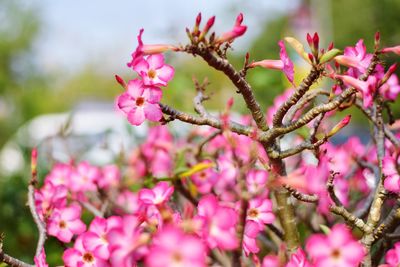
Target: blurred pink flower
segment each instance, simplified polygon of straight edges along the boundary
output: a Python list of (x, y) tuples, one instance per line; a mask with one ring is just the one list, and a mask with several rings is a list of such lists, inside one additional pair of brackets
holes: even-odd
[(395, 243), (393, 248), (387, 251), (385, 258), (385, 260), (387, 264), (388, 267), (398, 267), (400, 264), (400, 242), (396, 242), (398, 243)]
[(237, 212), (232, 208), (224, 207), (219, 204), (217, 198), (213, 195), (207, 195), (201, 199), (198, 205), (198, 214), (193, 218), (201, 224), (200, 235), (206, 242), (208, 246), (212, 249), (217, 247), (224, 250), (232, 250), (239, 246), (235, 228), (238, 218)]
[(331, 231), (327, 236), (322, 234), (313, 234), (307, 241), (306, 246), (306, 250), (312, 259), (316, 267), (355, 267), (359, 265), (364, 258), (365, 252), (364, 248), (358, 241), (354, 239), (349, 228), (342, 224), (336, 224), (331, 230)]
[(386, 190), (397, 193), (400, 193), (400, 176), (398, 172), (396, 164), (396, 160), (391, 156), (385, 156), (383, 159), (383, 172), (386, 176), (385, 180), (384, 181), (384, 186)]
[(82, 162), (78, 164), (74, 170), (71, 175), (70, 184), (70, 190), (73, 192), (77, 192), (96, 191), (97, 189), (96, 183), (100, 177), (100, 170), (98, 167), (90, 165), (88, 162)]
[(43, 247), (40, 253), (37, 257), (35, 255), (34, 259), (34, 262), (36, 267), (49, 267), (49, 266), (46, 262), (46, 256), (44, 248)]
[(139, 191), (138, 195), (141, 202), (148, 205), (160, 205), (164, 204), (169, 200), (171, 196), (174, 191), (174, 187), (173, 186), (169, 186), (168, 182), (163, 181), (158, 183), (157, 182), (156, 186), (151, 189), (144, 188)]
[(82, 233), (86, 230), (86, 225), (82, 222), (80, 218), (81, 214), (81, 207), (77, 204), (73, 204), (68, 207), (63, 208), (54, 210), (53, 215), (49, 218), (47, 226), (47, 231), (49, 235), (57, 237), (61, 241), (67, 243), (71, 241), (73, 235), (77, 235)]
[(111, 265), (105, 260), (98, 258), (94, 255), (92, 251), (86, 249), (83, 244), (83, 237), (79, 236), (75, 242), (73, 248), (69, 248), (65, 250), (63, 256), (63, 260), (65, 264), (65, 267), (107, 267)]
[(373, 96), (376, 90), (377, 82), (377, 78), (374, 76), (369, 76), (367, 81), (362, 81), (356, 78), (346, 75), (334, 75), (334, 77), (339, 79), (343, 81), (346, 84), (353, 87), (359, 91), (361, 92), (363, 99), (363, 103), (365, 107), (369, 107), (372, 105), (373, 101)]
[(272, 204), (271, 200), (267, 199), (258, 198), (254, 198), (249, 201), (249, 204), (247, 212), (247, 220), (250, 220), (255, 222), (261, 230), (265, 228), (265, 224), (270, 224), (275, 220), (275, 216), (273, 213), (272, 208)]
[(153, 243), (145, 260), (146, 266), (153, 267), (183, 267), (187, 266), (196, 267), (206, 267), (206, 256), (207, 254), (205, 245), (200, 239), (192, 235), (186, 234), (180, 229), (172, 226), (166, 226), (159, 231), (155, 236), (153, 240)]
[(286, 267), (312, 267), (312, 266), (308, 261), (305, 252), (300, 248), (298, 248), (296, 252), (297, 253), (292, 254), (289, 261), (285, 266)]
[(258, 233), (262, 230), (261, 229), (257, 223), (253, 221), (249, 220), (246, 223), (244, 231), (243, 240), (243, 249), (245, 253), (246, 256), (249, 256), (250, 253), (258, 253), (260, 249), (257, 245), (256, 241)]

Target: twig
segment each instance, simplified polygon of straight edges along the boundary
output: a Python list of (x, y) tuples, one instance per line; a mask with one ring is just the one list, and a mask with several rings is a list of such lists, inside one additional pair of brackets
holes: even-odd
[(319, 200), (317, 195), (311, 195), (300, 192), (297, 190), (293, 188), (288, 185), (284, 185), (284, 189), (285, 188), (289, 191), (292, 196), (301, 201), (311, 203), (317, 203), (318, 201)]

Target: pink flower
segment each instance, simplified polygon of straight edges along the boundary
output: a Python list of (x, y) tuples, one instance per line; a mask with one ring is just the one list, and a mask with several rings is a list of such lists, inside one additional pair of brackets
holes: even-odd
[(97, 189), (96, 183), (98, 180), (100, 176), (100, 171), (98, 167), (90, 165), (88, 162), (81, 162), (76, 168), (71, 175), (70, 183), (70, 187), (71, 191), (75, 192), (96, 191)]
[(144, 231), (140, 226), (140, 222), (136, 216), (128, 215), (123, 217), (121, 222), (108, 232), (107, 237), (109, 242), (110, 256), (110, 261), (112, 266), (128, 267), (135, 266), (137, 261), (143, 258), (143, 256), (147, 253), (148, 249), (145, 245), (147, 243), (148, 237), (146, 234), (142, 233)]
[(280, 267), (281, 265), (279, 259), (279, 257), (275, 255), (268, 255), (264, 257), (263, 260), (261, 267)]
[(117, 186), (119, 184), (121, 177), (120, 171), (116, 165), (107, 165), (102, 168), (102, 174), (101, 178), (98, 179), (97, 183), (100, 188), (108, 188)]
[(75, 266), (84, 267), (106, 267), (110, 266), (108, 262), (102, 259), (97, 258), (92, 251), (86, 249), (83, 244), (83, 237), (79, 236), (75, 242), (73, 248), (69, 248), (65, 250), (63, 256), (63, 260), (65, 264), (65, 267), (77, 267)]
[(249, 201), (249, 206), (247, 212), (247, 220), (250, 220), (256, 222), (261, 231), (263, 228), (264, 230), (265, 224), (269, 224), (273, 222), (275, 220), (275, 216), (272, 211), (272, 204), (271, 200), (267, 199), (258, 198), (254, 198)]
[(380, 93), (384, 96), (384, 98), (389, 100), (394, 101), (397, 97), (400, 92), (400, 87), (399, 80), (396, 74), (392, 74), (389, 78), (379, 89)]
[(220, 37), (217, 38), (216, 42), (217, 44), (221, 44), (225, 42), (230, 42), (234, 40), (236, 38), (242, 36), (246, 31), (248, 26), (242, 25), (243, 19), (243, 14), (241, 13), (237, 16), (235, 24), (232, 30), (228, 32), (223, 33)]
[(280, 47), (280, 60), (265, 60), (254, 62), (249, 65), (249, 67), (253, 67), (258, 66), (270, 69), (274, 69), (283, 71), (289, 81), (293, 84), (294, 78), (294, 65), (293, 63), (288, 56), (286, 50), (284, 43), (281, 39), (278, 43)]
[(268, 177), (268, 173), (266, 171), (262, 170), (255, 170), (255, 169), (249, 171), (246, 176), (246, 183), (248, 191), (253, 195), (260, 195), (261, 197), (265, 197), (268, 195), (269, 191), (267, 187), (266, 186)]
[(59, 185), (63, 185), (68, 187), (70, 182), (70, 176), (72, 172), (72, 167), (68, 164), (58, 163), (53, 166), (53, 167), (49, 174), (46, 176), (45, 180), (46, 182), (50, 182), (55, 186)]
[(146, 59), (143, 58), (137, 61), (137, 63), (132, 68), (141, 76), (143, 80), (143, 84), (147, 86), (166, 86), (168, 82), (173, 78), (174, 73), (174, 69), (172, 66), (164, 64), (164, 56), (161, 54), (149, 55)]
[(140, 31), (137, 37), (138, 43), (138, 45), (136, 49), (132, 54), (132, 58), (131, 62), (127, 63), (128, 67), (134, 67), (139, 60), (141, 60), (144, 55), (148, 55), (157, 54), (168, 51), (176, 51), (178, 48), (174, 46), (165, 44), (144, 45), (142, 40), (142, 36), (144, 29), (140, 29)]
[(196, 237), (185, 233), (181, 229), (171, 226), (166, 226), (156, 234), (153, 240), (153, 244), (150, 249), (145, 261), (147, 266), (152, 267), (182, 267), (186, 266), (201, 267), (206, 266), (206, 248), (202, 241)]
[(158, 182), (156, 186), (151, 189), (144, 188), (139, 191), (139, 200), (143, 203), (149, 205), (161, 205), (165, 203), (169, 200), (171, 196), (174, 191), (174, 187), (169, 185), (167, 182)]
[(360, 39), (357, 43), (355, 47), (346, 47), (344, 51), (344, 55), (340, 56), (336, 56), (335, 59), (338, 63), (346, 66), (351, 68), (349, 74), (353, 76), (354, 77), (358, 77), (360, 73), (361, 74), (365, 72), (368, 67), (370, 63), (372, 58), (372, 54), (367, 54), (366, 51), (366, 47), (364, 44), (362, 39)]
[(50, 182), (45, 182), (44, 186), (39, 190), (35, 190), (34, 197), (35, 201), (35, 205), (41, 219), (44, 220), (51, 216), (55, 208), (56, 209), (64, 208), (67, 204), (67, 197), (68, 191), (66, 187), (62, 185), (55, 186)]
[(347, 75), (334, 75), (334, 77), (340, 79), (346, 84), (353, 87), (362, 93), (364, 106), (366, 107), (370, 107), (372, 105), (373, 101), (373, 96), (376, 90), (377, 80), (375, 76), (369, 76), (367, 81), (362, 81)]
[(243, 249), (245, 253), (246, 256), (249, 256), (250, 253), (258, 253), (260, 249), (257, 245), (256, 240), (258, 234), (261, 230), (261, 229), (258, 224), (253, 221), (249, 220), (246, 223), (244, 231), (243, 242)]
[(46, 256), (45, 251), (42, 247), (42, 249), (39, 255), (38, 256), (37, 258), (35, 255), (34, 260), (34, 262), (36, 267), (49, 267), (49, 266), (46, 262)]
[(297, 253), (292, 254), (289, 261), (285, 266), (286, 267), (312, 267), (312, 266), (308, 261), (304, 251), (300, 248), (295, 252)]
[(142, 81), (138, 79), (128, 81), (127, 91), (120, 95), (117, 100), (117, 104), (119, 109), (125, 114), (126, 114), (129, 122), (134, 125), (139, 125), (143, 123), (145, 119), (152, 121), (159, 121), (162, 117), (162, 113), (159, 103), (161, 99), (162, 93), (160, 89), (156, 87), (145, 87)]
[(119, 193), (116, 201), (117, 205), (116, 211), (120, 214), (126, 214), (124, 213), (131, 214), (138, 214), (138, 213), (142, 206), (139, 200), (137, 193), (134, 193), (128, 190), (125, 190)]
[(101, 259), (106, 260), (110, 257), (109, 248), (109, 244), (107, 239), (107, 235), (110, 229), (121, 224), (121, 222), (118, 223), (117, 221), (121, 221), (121, 218), (115, 216), (108, 219), (98, 217), (94, 218), (89, 227), (88, 231), (82, 235), (82, 241), (84, 248), (92, 252), (95, 257)]
[(307, 240), (306, 249), (315, 264), (316, 267), (349, 267), (358, 266), (363, 259), (365, 254), (364, 247), (352, 237), (350, 229), (346, 226), (342, 224), (337, 224), (332, 228), (330, 233), (326, 236), (322, 234), (314, 234)]
[[(214, 169), (212, 168), (207, 168), (193, 175), (192, 174), (191, 179), (196, 186), (197, 190), (201, 193), (203, 194), (207, 194), (211, 192), (213, 186), (214, 186), (218, 179), (218, 175)], [(211, 162), (208, 160), (203, 162), (203, 163), (208, 164)]]
[(384, 186), (386, 190), (397, 193), (400, 193), (400, 176), (397, 169), (396, 162), (394, 158), (390, 156), (385, 156), (383, 159), (383, 170), (382, 170), (386, 177), (384, 181)]
[(47, 230), (49, 235), (57, 237), (61, 241), (66, 243), (70, 242), (74, 234), (80, 234), (85, 231), (86, 225), (80, 220), (81, 212), (81, 207), (75, 203), (70, 206), (65, 208), (55, 210), (51, 217), (50, 217), (48, 221)]
[(202, 197), (198, 205), (198, 215), (193, 218), (201, 224), (200, 236), (205, 240), (208, 246), (212, 249), (217, 247), (226, 250), (231, 250), (238, 247), (238, 241), (235, 228), (238, 218), (237, 212), (231, 208), (220, 206), (216, 197), (212, 195)]
[(400, 263), (400, 242), (398, 242), (394, 244), (394, 248), (391, 249), (387, 251), (385, 258), (386, 264), (387, 262), (388, 267), (398, 267)]

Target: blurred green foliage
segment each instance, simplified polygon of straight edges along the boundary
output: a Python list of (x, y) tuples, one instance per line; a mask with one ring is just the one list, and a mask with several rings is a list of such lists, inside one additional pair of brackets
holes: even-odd
[[(32, 46), (42, 25), (36, 8), (24, 5), (22, 1), (0, 0), (0, 148), (22, 123), (40, 114), (54, 112), (67, 111), (83, 100), (111, 102), (122, 89), (115, 83), (112, 72), (109, 76), (99, 72), (95, 66), (89, 64), (79, 73), (65, 79), (63, 73), (46, 76), (36, 69), (31, 59)], [(316, 10), (329, 7), (327, 18), (322, 18), (321, 24), (328, 18), (332, 27), (332, 37), (336, 47), (341, 48), (355, 44), (359, 38), (363, 38), (368, 47), (372, 48), (374, 32), (380, 30), (383, 45), (400, 45), (400, 15), (400, 0), (359, 0), (347, 1), (343, 0), (327, 1), (322, 6), (313, 6), (320, 2), (311, 0), (303, 2)], [(29, 178), (24, 174), (8, 177), (1, 177), (0, 182), (0, 231), (5, 232), (6, 236), (4, 248), (8, 253), (32, 263), (37, 235), (36, 230), (26, 206), (26, 186)], [(235, 99), (234, 108), (239, 111), (244, 110), (244, 104), (238, 94), (233, 94), (233, 87), (229, 80), (218, 72), (209, 68), (201, 59), (183, 55), (174, 55), (169, 61), (175, 62), (176, 75), (165, 91), (164, 98), (165, 102), (185, 111), (193, 111), (192, 99), (195, 94), (192, 80), (194, 73), (200, 82), (207, 76), (210, 83), (207, 93), (212, 95), (212, 99), (205, 104), (210, 110), (222, 110), (227, 99), (233, 95)], [(260, 26), (260, 33), (248, 47), (251, 60), (274, 59), (279, 58), (277, 41), (286, 35), (292, 34), (294, 30), (290, 22), (295, 14), (288, 14)], [(256, 95), (264, 110), (272, 103), (275, 96), (283, 91), (288, 85), (283, 75), (278, 71), (255, 69), (249, 72), (248, 79), (253, 86)], [(50, 267), (60, 263), (61, 247), (54, 239), (50, 238), (46, 245)], [(244, 52), (234, 53), (229, 54), (233, 64), (239, 69), (243, 63)], [(296, 69), (298, 78), (307, 71), (299, 64)], [(126, 79), (132, 78), (132, 72), (128, 70), (122, 76)], [(395, 62), (394, 56), (389, 55), (389, 62)], [(399, 114), (400, 106), (395, 106), (395, 111)], [(288, 49), (294, 58), (293, 50)], [(305, 37), (299, 41), (305, 42)], [(324, 40), (325, 44), (331, 40)], [(320, 36), (324, 38), (323, 31)]]

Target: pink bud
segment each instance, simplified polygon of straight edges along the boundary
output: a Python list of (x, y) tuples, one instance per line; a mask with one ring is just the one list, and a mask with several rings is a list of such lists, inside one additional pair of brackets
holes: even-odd
[(168, 51), (177, 51), (180, 49), (177, 47), (172, 45), (164, 44), (155, 44), (153, 45), (143, 45), (142, 50), (143, 54), (145, 55), (149, 55), (162, 53)]
[(313, 62), (314, 58), (312, 54), (310, 53), (308, 53), (308, 58), (309, 58), (311, 62)]
[(330, 44), (328, 46), (327, 50), (329, 51), (333, 49), (334, 45), (333, 41), (332, 43), (331, 41)]
[(391, 76), (395, 71), (397, 68), (397, 63), (395, 63), (391, 65), (388, 70), (384, 75), (380, 82), (380, 84), (384, 84)]
[(310, 48), (313, 44), (311, 35), (308, 33), (307, 34), (307, 38), (306, 36), (307, 42), (309, 44)]
[(198, 27), (200, 25), (202, 17), (201, 14), (201, 12), (197, 15), (196, 20), (196, 24), (194, 24)]
[(380, 44), (380, 33), (378, 30), (375, 34), (374, 41), (375, 49), (378, 49)]
[(236, 21), (235, 27), (236, 26), (242, 25), (241, 24), (243, 21), (243, 14), (241, 13), (237, 16)]
[(230, 97), (227, 102), (227, 110), (230, 110), (232, 107), (234, 103), (234, 98), (232, 97)]
[(127, 85), (125, 81), (124, 82), (123, 78), (118, 75), (115, 75), (115, 78), (118, 83), (125, 89), (127, 89)]
[(263, 61), (259, 61), (253, 62), (247, 66), (250, 68), (253, 68), (257, 66), (258, 66), (269, 69), (282, 70), (284, 66), (284, 64), (282, 60), (261, 60)]
[(213, 26), (215, 22), (215, 18), (217, 17), (213, 16), (210, 18), (209, 18), (203, 30), (204, 33), (205, 31), (205, 35), (209, 30), (212, 26)]
[(400, 55), (400, 45), (397, 46), (384, 48), (381, 51), (382, 53), (386, 53), (390, 52), (394, 53), (398, 55)]
[(35, 174), (36, 176), (37, 168), (37, 162), (38, 154), (37, 149), (36, 147), (32, 149), (31, 154), (31, 170), (32, 174)]
[(327, 137), (331, 137), (347, 125), (348, 125), (351, 119), (351, 115), (347, 115), (346, 117), (341, 120), (338, 124), (333, 127), (331, 131), (327, 134)]
[(318, 50), (319, 46), (319, 37), (317, 32), (315, 32), (313, 38), (313, 45), (316, 51)]

